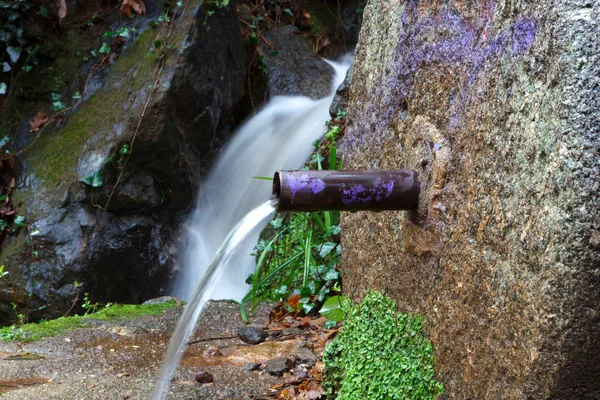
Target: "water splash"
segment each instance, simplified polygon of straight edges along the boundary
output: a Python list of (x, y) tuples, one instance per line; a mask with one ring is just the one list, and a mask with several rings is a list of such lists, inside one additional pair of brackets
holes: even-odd
[[(272, 176), (274, 170), (297, 169), (305, 162), (312, 149), (311, 143), (324, 135), (325, 123), (329, 118), (329, 107), (336, 89), (342, 83), (351, 61), (347, 56), (341, 63), (328, 62), (335, 71), (329, 96), (319, 100), (298, 96), (282, 96), (273, 98), (262, 110), (244, 124), (230, 142), (201, 186), (197, 208), (186, 227), (187, 232), (182, 257), (182, 269), (174, 281), (171, 290), (173, 295), (183, 300), (188, 300), (219, 245), (227, 233), (245, 213), (268, 198), (271, 192), (271, 182), (252, 178), (252, 176)], [(258, 238), (258, 230), (242, 246), (238, 254), (226, 268), (226, 272), (215, 288), (212, 298), (241, 300), (249, 288), (244, 279), (254, 270), (255, 260), (250, 255)]]
[(212, 290), (225, 270), (227, 264), (248, 235), (259, 225), (275, 212), (278, 200), (273, 199), (264, 203), (250, 212), (231, 230), (215, 254), (202, 279), (188, 302), (171, 338), (167, 352), (152, 396), (153, 400), (162, 400), (166, 398), (171, 381), (181, 357), (185, 346), (194, 330), (197, 320), (205, 308), (208, 300), (210, 299)]

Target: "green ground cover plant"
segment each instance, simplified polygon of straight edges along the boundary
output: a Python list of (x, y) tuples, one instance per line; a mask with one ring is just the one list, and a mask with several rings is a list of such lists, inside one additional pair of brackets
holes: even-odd
[(93, 319), (102, 321), (123, 320), (130, 320), (140, 316), (151, 315), (159, 315), (169, 309), (175, 308), (177, 304), (173, 299), (165, 302), (157, 304), (138, 305), (120, 304), (111, 304), (107, 305), (95, 312), (82, 316), (78, 315), (63, 317), (56, 319), (43, 321), (36, 323), (18, 324), (0, 328), (0, 339), (7, 341), (32, 342), (39, 340), (43, 338), (56, 336), (78, 328), (84, 328), (88, 326), (88, 322)]
[(377, 400), (394, 400), (398, 399), (425, 400), (434, 399), (443, 392), (443, 384), (435, 379), (433, 365), (434, 360), (432, 343), (422, 334), (421, 317), (396, 313), (396, 302), (380, 293), (375, 291), (368, 293), (360, 305), (355, 305), (349, 301), (341, 302), (344, 315), (343, 327), (338, 335), (326, 348), (323, 354), (324, 369), (323, 378), (324, 395), (327, 399), (348, 400), (362, 399)]

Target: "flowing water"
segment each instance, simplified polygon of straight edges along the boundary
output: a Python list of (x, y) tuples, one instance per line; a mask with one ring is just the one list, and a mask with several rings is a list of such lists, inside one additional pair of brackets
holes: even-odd
[[(186, 237), (182, 256), (182, 270), (174, 281), (171, 290), (173, 295), (183, 300), (188, 300), (223, 239), (240, 218), (253, 208), (271, 196), (271, 182), (252, 178), (252, 176), (272, 176), (276, 170), (297, 169), (303, 165), (312, 149), (312, 142), (324, 135), (325, 123), (329, 118), (329, 107), (336, 89), (342, 82), (351, 60), (348, 56), (342, 63), (329, 62), (334, 70), (330, 96), (319, 100), (298, 96), (282, 96), (273, 98), (263, 109), (245, 123), (233, 137), (201, 186), (197, 208), (185, 229)], [(226, 268), (226, 272), (216, 286), (211, 298), (241, 300), (249, 289), (244, 279), (254, 270), (255, 259), (250, 255), (261, 231), (257, 229), (242, 246), (236, 256)]]
[(181, 357), (185, 346), (193, 332), (197, 320), (203, 311), (211, 295), (211, 291), (225, 270), (223, 266), (227, 264), (248, 235), (262, 222), (274, 213), (277, 205), (277, 200), (273, 199), (264, 203), (247, 214), (228, 234), (217, 251), (210, 265), (206, 268), (205, 273), (186, 306), (171, 338), (165, 359), (152, 396), (153, 400), (161, 400), (166, 398), (171, 381)]
[(183, 257), (183, 269), (175, 283), (172, 291), (178, 297), (188, 302), (171, 339), (153, 394), (153, 400), (165, 399), (171, 382), (185, 347), (194, 328), (209, 299), (227, 298), (239, 300), (249, 291), (244, 279), (254, 270), (255, 259), (250, 255), (259, 233), (258, 229), (276, 209), (277, 200), (269, 200), (256, 207), (271, 195), (271, 182), (251, 178), (254, 176), (271, 176), (278, 169), (297, 169), (305, 162), (312, 148), (312, 142), (323, 135), (326, 122), (329, 118), (329, 106), (337, 88), (342, 82), (350, 62), (348, 57), (343, 64), (328, 62), (335, 69), (330, 96), (319, 100), (298, 96), (287, 96), (275, 97), (257, 114), (244, 124), (227, 146), (202, 186), (197, 208), (186, 229), (187, 233), (185, 253)]

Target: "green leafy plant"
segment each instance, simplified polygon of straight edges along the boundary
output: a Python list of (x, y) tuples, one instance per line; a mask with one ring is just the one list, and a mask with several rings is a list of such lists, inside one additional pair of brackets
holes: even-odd
[(5, 266), (4, 265), (0, 265), (0, 279), (4, 278), (5, 276), (9, 274), (9, 272), (4, 270)]
[(98, 311), (99, 306), (101, 305), (97, 303), (92, 303), (89, 297), (89, 293), (85, 292), (84, 295), (82, 307), (85, 311), (85, 315), (92, 314)]
[(51, 96), (52, 102), (52, 106), (53, 110), (58, 112), (59, 111), (65, 110), (67, 107), (65, 103), (61, 100), (61, 96), (60, 95), (56, 93), (52, 93)]
[(362, 399), (377, 400), (433, 400), (443, 392), (443, 384), (435, 379), (433, 364), (434, 360), (432, 343), (422, 334), (422, 317), (396, 313), (396, 302), (378, 292), (369, 292), (360, 305), (355, 305), (350, 302), (342, 303), (342, 309), (345, 316), (343, 326), (339, 334), (326, 348), (323, 354), (324, 369), (323, 376), (324, 395), (327, 399), (348, 400)]
[[(32, 68), (27, 63), (36, 61), (31, 58), (37, 50), (31, 43), (28, 43), (23, 34), (22, 23), (22, 15), (30, 9), (30, 4), (25, 0), (0, 0), (0, 72), (11, 72), (12, 75), (18, 64), (23, 66), (25, 73)], [(9, 83), (0, 81), (0, 95), (7, 94)], [(24, 53), (28, 54), (27, 58), (22, 57)]]
[(91, 187), (94, 188), (102, 187), (103, 185), (103, 181), (102, 176), (100, 171), (97, 171), (85, 177), (82, 181), (82, 182)]
[[(254, 273), (245, 281), (252, 286), (249, 292), (240, 302), (240, 310), (243, 321), (247, 321), (245, 310), (246, 304), (251, 303), (253, 309), (263, 301), (270, 300), (274, 301), (286, 300), (293, 295), (298, 298), (298, 302), (287, 303), (291, 311), (300, 311), (308, 314), (314, 311), (330, 297), (340, 291), (341, 274), (338, 268), (341, 254), (339, 216), (339, 212), (326, 212), (294, 213), (287, 216), (279, 215), (268, 224), (272, 231), (271, 240), (261, 239), (255, 247), (257, 262)], [(324, 158), (319, 154), (321, 150), (319, 141), (315, 141), (315, 153), (311, 158), (311, 165), (321, 171)], [(330, 145), (330, 166), (336, 168), (341, 165), (337, 160), (335, 148)], [(258, 176), (257, 179), (272, 179)]]

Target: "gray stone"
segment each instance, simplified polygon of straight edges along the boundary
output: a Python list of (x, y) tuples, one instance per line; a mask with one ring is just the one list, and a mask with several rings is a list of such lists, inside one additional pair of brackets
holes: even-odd
[(200, 371), (195, 374), (195, 380), (199, 383), (203, 384), (212, 383), (214, 382), (214, 377), (211, 373), (204, 371)]
[(368, 3), (356, 55), (348, 110), (344, 167), (348, 169), (380, 169), (406, 167), (416, 169), (424, 187), (418, 225), (401, 212), (343, 214), (342, 225), (344, 291), (358, 300), (370, 289), (378, 289), (396, 297), (400, 311), (423, 315), (423, 329), (434, 345), (436, 374), (445, 382), (445, 397), (459, 399), (475, 398), (600, 399), (600, 254), (595, 233), (600, 225), (600, 125), (597, 119), (600, 109), (600, 52), (599, 3), (591, 1), (486, 2), (450, 3), (433, 6), (414, 2), (374, 0)]
[(334, 119), (337, 115), (338, 111), (346, 111), (348, 104), (349, 92), (352, 81), (353, 68), (351, 64), (348, 70), (345, 78), (343, 82), (337, 89), (329, 109), (330, 116)]
[(316, 55), (300, 31), (293, 26), (287, 25), (262, 34), (274, 47), (262, 45), (259, 50), (264, 59), (268, 77), (267, 90), (269, 96), (284, 95), (303, 95), (316, 99), (327, 97), (331, 90), (331, 81), (333, 77), (333, 68)]
[(244, 369), (246, 371), (254, 371), (258, 370), (261, 366), (263, 364), (259, 363), (250, 363), (246, 365)]
[(181, 302), (181, 301), (175, 297), (171, 296), (161, 296), (156, 298), (155, 298), (144, 301), (142, 304), (145, 305), (162, 304), (170, 301), (174, 301), (178, 306)]
[(283, 373), (287, 372), (294, 366), (294, 362), (290, 359), (286, 357), (279, 357), (274, 359), (268, 360), (265, 364), (265, 372), (271, 375), (278, 376), (284, 375)]
[(258, 344), (263, 342), (267, 339), (268, 335), (263, 328), (256, 327), (252, 326), (243, 327), (238, 330), (238, 337), (244, 342), (250, 344)]
[(309, 365), (313, 365), (316, 363), (317, 359), (316, 355), (309, 349), (305, 347), (295, 347), (290, 353), (290, 357), (291, 357), (300, 362)]

